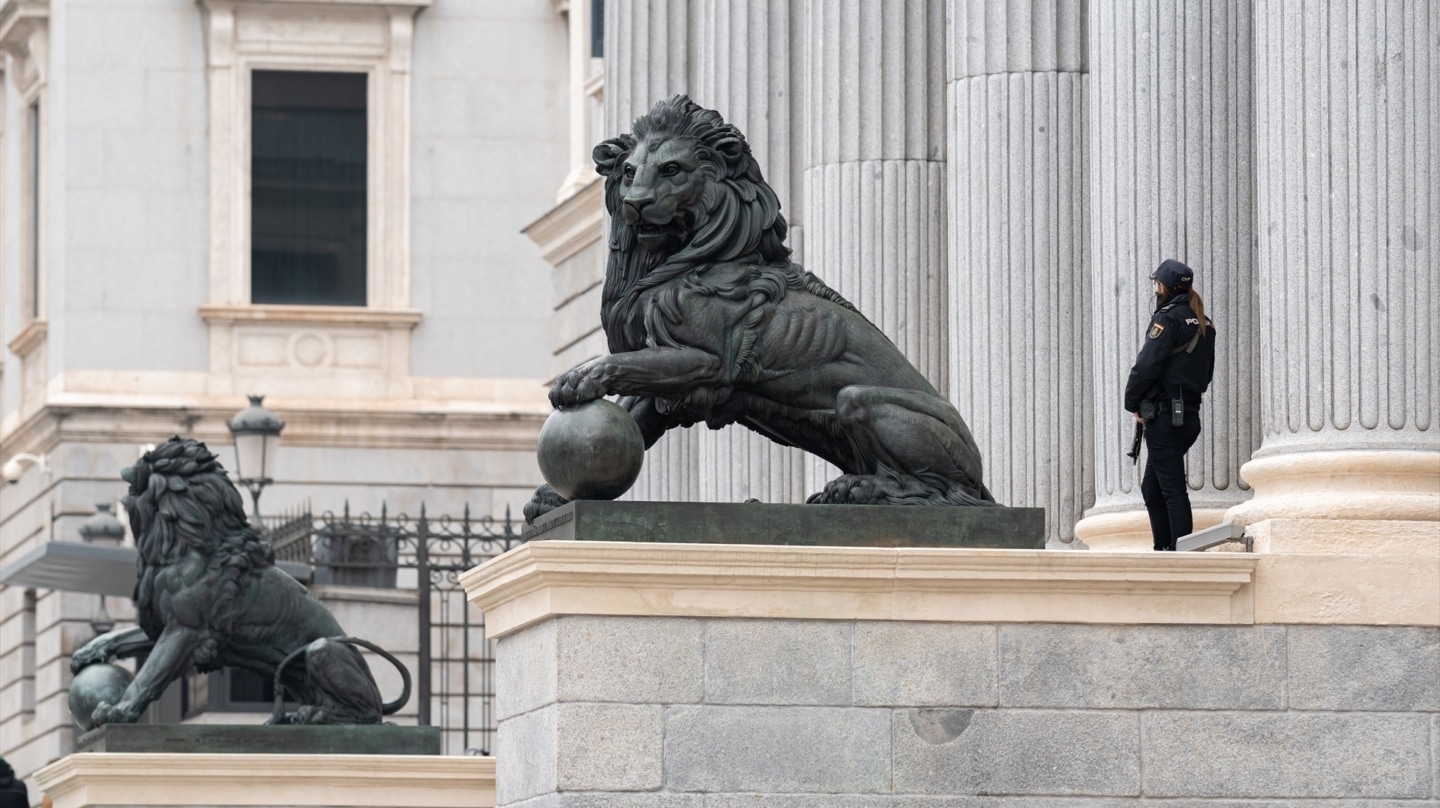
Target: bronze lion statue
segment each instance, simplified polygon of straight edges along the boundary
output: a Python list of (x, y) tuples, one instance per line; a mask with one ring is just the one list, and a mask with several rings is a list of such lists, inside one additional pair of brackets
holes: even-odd
[[(203, 672), (236, 666), (273, 679), (303, 706), (290, 715), (279, 708), (271, 723), (320, 724), (374, 724), (403, 707), (411, 689), (408, 672), (391, 656), (367, 642), (348, 637), (330, 612), (291, 576), (275, 567), (271, 546), (259, 539), (245, 517), (242, 499), (215, 456), (202, 442), (174, 437), (120, 472), (130, 487), (124, 501), (139, 554), (134, 602), (140, 627), (115, 631), (96, 638), (72, 654), (72, 672), (113, 657), (149, 655), (117, 704), (101, 702), (91, 715), (95, 725), (135, 722), (147, 706), (191, 666)], [(399, 668), (405, 689), (396, 701), (384, 704), (370, 669), (355, 644), (378, 651)]]
[[(833, 289), (789, 259), (786, 220), (741, 131), (682, 95), (662, 101), (633, 123), (633, 132), (599, 143), (593, 154), (610, 218), (609, 256), (602, 294), (601, 319), (611, 353), (559, 375), (549, 395), (558, 409), (614, 394), (637, 421), (648, 449), (667, 430), (703, 422), (713, 429), (738, 423), (783, 445), (795, 446), (829, 461), (845, 472), (807, 500), (814, 503), (994, 505), (983, 482), (980, 452), (964, 420), (880, 330)], [(528, 521), (564, 502), (549, 486), (541, 486), (525, 510)]]

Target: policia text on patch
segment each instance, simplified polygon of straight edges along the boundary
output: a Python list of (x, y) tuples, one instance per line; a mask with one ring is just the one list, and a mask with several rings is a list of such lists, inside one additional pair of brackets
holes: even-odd
[[(1192, 287), (1194, 272), (1178, 260), (1166, 260), (1153, 273), (1157, 306), (1126, 386), (1123, 405), (1143, 425), (1148, 457), (1141, 489), (1148, 513), (1156, 550), (1175, 550), (1175, 539), (1192, 532), (1193, 523), (1185, 476), (1184, 455), (1199, 437), (1201, 400), (1213, 377), (1215, 336), (1213, 323), (1206, 317), (1202, 300)], [(1137, 445), (1131, 456), (1139, 454)]]

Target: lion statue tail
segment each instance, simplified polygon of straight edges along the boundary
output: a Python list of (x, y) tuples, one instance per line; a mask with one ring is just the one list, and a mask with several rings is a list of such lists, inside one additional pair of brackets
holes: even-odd
[[(382, 715), (391, 715), (397, 712), (407, 703), (412, 691), (412, 680), (408, 668), (393, 655), (381, 647), (369, 641), (349, 636), (338, 636), (324, 639), (328, 641), (362, 647), (374, 652), (389, 661), (400, 674), (402, 681), (402, 690), (400, 695), (392, 701), (383, 703), (380, 711)], [(285, 712), (284, 707), (285, 690), (281, 683), (283, 672), (290, 663), (305, 653), (310, 646), (307, 644), (290, 653), (276, 668), (275, 685), (276, 698), (271, 723), (284, 723)]]
[(390, 653), (374, 643), (354, 637), (340, 637), (337, 641), (361, 646), (378, 654), (387, 660), (397, 669), (402, 679), (402, 690), (399, 696), (392, 701), (383, 703), (381, 710), (382, 715), (391, 715), (396, 713), (407, 703), (411, 693), (412, 685), (410, 674), (406, 666)]

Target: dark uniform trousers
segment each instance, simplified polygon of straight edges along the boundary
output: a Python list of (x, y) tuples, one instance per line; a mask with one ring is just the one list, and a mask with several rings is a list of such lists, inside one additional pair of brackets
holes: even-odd
[(1175, 551), (1177, 539), (1192, 532), (1193, 522), (1184, 465), (1185, 454), (1196, 441), (1201, 431), (1200, 412), (1186, 409), (1182, 426), (1172, 426), (1170, 413), (1164, 410), (1145, 424), (1145, 440), (1147, 448), (1147, 463), (1141, 486), (1141, 491), (1150, 522), (1155, 550)]

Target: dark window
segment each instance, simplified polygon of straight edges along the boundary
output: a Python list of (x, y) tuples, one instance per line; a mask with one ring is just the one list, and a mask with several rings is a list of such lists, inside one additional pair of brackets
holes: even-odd
[(252, 73), (252, 139), (251, 298), (254, 303), (366, 306), (367, 78), (365, 74), (257, 70)]
[(604, 0), (591, 0), (590, 32), (591, 36), (591, 58), (603, 58), (604, 26)]

